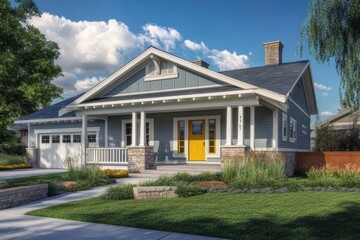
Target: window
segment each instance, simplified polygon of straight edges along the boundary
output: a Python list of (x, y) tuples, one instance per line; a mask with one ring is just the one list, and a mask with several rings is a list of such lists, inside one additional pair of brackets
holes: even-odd
[(63, 135), (62, 138), (62, 142), (65, 143), (71, 143), (71, 135)]
[(198, 120), (196, 121), (192, 121), (192, 134), (195, 135), (202, 135), (203, 133), (203, 122), (202, 120)]
[(306, 135), (308, 134), (308, 128), (304, 125), (302, 125), (302, 133)]
[(295, 142), (297, 138), (296, 122), (297, 121), (292, 118), (290, 118), (290, 140), (291, 142)]
[[(154, 80), (168, 78), (173, 78), (178, 76), (177, 71), (177, 67), (173, 64), (169, 62), (165, 61), (164, 61), (155, 60), (150, 62), (149, 63), (146, 67), (145, 70), (146, 73), (145, 80)], [(154, 61), (157, 63), (160, 69), (158, 71), (157, 68), (155, 65)]]
[(81, 143), (81, 135), (73, 135), (73, 143)]
[(88, 142), (91, 143), (96, 143), (96, 134), (89, 134), (88, 137)]
[(28, 131), (26, 130), (21, 130), (20, 133), (21, 137), (27, 137), (28, 133), (27, 135)]
[(130, 146), (132, 143), (132, 124), (130, 123), (126, 123), (126, 127), (124, 128), (126, 128), (125, 132), (125, 136), (126, 146)]
[(179, 122), (178, 120), (178, 153), (184, 153), (185, 151), (185, 122), (184, 120), (180, 120)]
[(60, 143), (60, 135), (52, 135), (52, 143)]
[(216, 120), (214, 119), (209, 119), (208, 123), (209, 125), (209, 153), (216, 153)]
[(286, 129), (288, 128), (287, 124), (288, 126), (287, 121), (287, 115), (283, 113), (282, 116), (282, 137), (283, 141), (287, 141), (287, 134), (288, 130)]
[(41, 143), (45, 144), (43, 143), (47, 144), (45, 143), (50, 143), (50, 136), (48, 135), (43, 135), (41, 138)]

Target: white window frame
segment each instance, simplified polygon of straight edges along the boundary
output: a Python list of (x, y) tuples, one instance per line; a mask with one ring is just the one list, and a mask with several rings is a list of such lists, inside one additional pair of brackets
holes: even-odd
[[(297, 121), (291, 117), (290, 116), (289, 134), (289, 138), (290, 142), (295, 143), (297, 139)], [(291, 131), (291, 128), (293, 124), (293, 131)], [(293, 132), (293, 137), (292, 135)]]
[(145, 74), (144, 81), (149, 81), (165, 79), (177, 78), (178, 76), (178, 71), (177, 67), (174, 63), (167, 61), (166, 61), (168, 65), (169, 63), (173, 65), (173, 72), (171, 73), (162, 74), (161, 71), (161, 61), (159, 61), (160, 68), (160, 72), (158, 75), (156, 72), (156, 68), (154, 65), (154, 75), (150, 75), (149, 68), (150, 68), (150, 64), (154, 64), (152, 61), (148, 63), (145, 68)]
[(308, 134), (308, 129), (303, 123), (302, 125), (302, 133), (306, 135)]
[[(154, 119), (152, 118), (146, 118), (146, 119), (145, 123), (149, 123), (149, 146), (154, 146)], [(127, 147), (125, 143), (126, 143), (126, 138), (125, 130), (126, 132), (125, 126), (126, 128), (126, 123), (132, 123), (132, 121), (131, 119), (127, 119), (125, 120), (121, 120), (122, 127), (121, 130), (121, 147)], [(137, 146), (139, 142), (140, 130), (140, 119), (137, 119), (137, 144), (136, 142)], [(145, 135), (146, 137), (146, 132)]]
[[(210, 116), (199, 116), (181, 117), (177, 117), (173, 118), (173, 146), (172, 148), (173, 156), (179, 158), (185, 158), (187, 162), (189, 159), (188, 142), (189, 136), (189, 120), (205, 120), (205, 155), (206, 159), (211, 158), (220, 158), (221, 133), (221, 115), (212, 115)], [(209, 153), (209, 129), (208, 120), (211, 119), (216, 119), (216, 153)], [(178, 153), (178, 121), (182, 121), (180, 120), (185, 120), (185, 128), (184, 153)]]
[(282, 133), (281, 132), (282, 136), (282, 140), (284, 141), (287, 141), (288, 133), (288, 127), (287, 114), (283, 113), (282, 114), (282, 131), (281, 129)]

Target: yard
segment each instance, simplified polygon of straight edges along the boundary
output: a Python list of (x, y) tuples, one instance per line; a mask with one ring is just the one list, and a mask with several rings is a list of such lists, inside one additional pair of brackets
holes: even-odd
[(62, 204), (43, 209), (32, 211), (27, 214), (32, 215), (107, 224), (194, 234), (233, 239), (360, 239), (360, 193), (326, 192), (297, 192), (281, 194), (242, 194), (220, 193), (209, 193), (200, 196), (185, 198), (148, 200), (141, 201), (137, 200), (129, 200), (119, 201), (96, 198)]

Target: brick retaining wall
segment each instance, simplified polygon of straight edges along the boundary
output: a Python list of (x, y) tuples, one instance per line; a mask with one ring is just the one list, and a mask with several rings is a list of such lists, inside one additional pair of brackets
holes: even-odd
[(36, 184), (38, 185), (24, 186), (9, 188), (0, 190), (0, 209), (3, 209), (13, 207), (29, 202), (45, 198), (48, 196), (48, 185), (46, 184)]
[(133, 188), (134, 194), (134, 198), (137, 199), (148, 199), (167, 198), (172, 198), (176, 197), (175, 191), (176, 189), (176, 187), (164, 186), (152, 186), (148, 187), (135, 187)]

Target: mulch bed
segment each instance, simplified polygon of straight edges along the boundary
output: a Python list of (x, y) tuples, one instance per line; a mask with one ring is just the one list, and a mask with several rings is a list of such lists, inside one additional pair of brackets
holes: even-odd
[(222, 189), (226, 190), (229, 189), (229, 185), (223, 182), (219, 181), (201, 181), (197, 182), (194, 182), (193, 185), (199, 186), (205, 188), (211, 188)]

